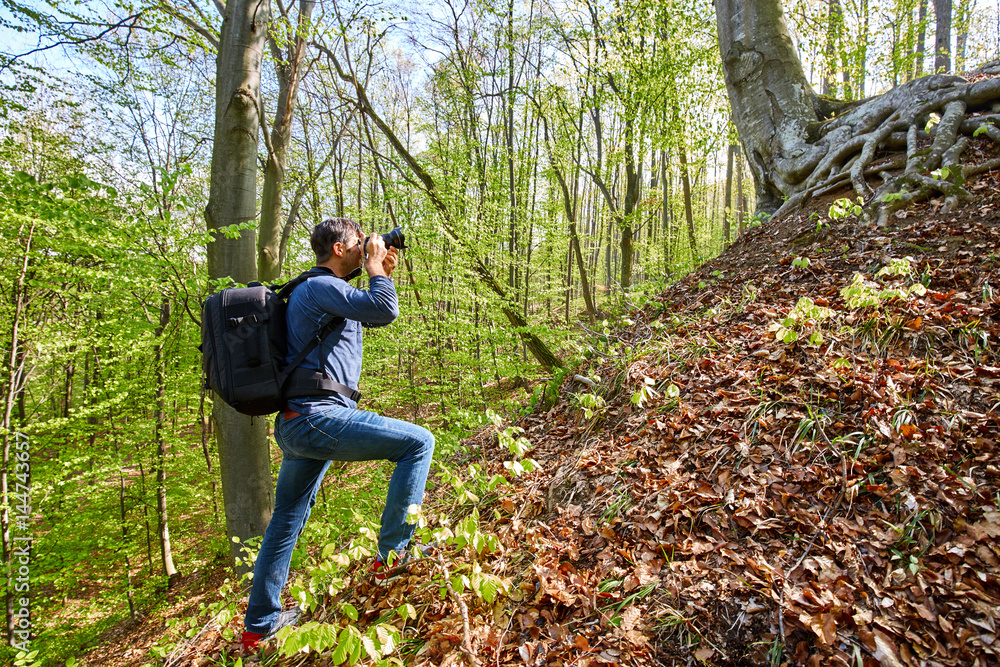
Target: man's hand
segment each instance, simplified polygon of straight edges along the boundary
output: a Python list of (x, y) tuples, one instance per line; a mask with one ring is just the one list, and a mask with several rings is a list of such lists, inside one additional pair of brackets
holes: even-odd
[(365, 249), (367, 256), (364, 262), (364, 266), (369, 277), (378, 276), (389, 277), (383, 266), (388, 254), (382, 236), (378, 234), (373, 234)]
[(391, 277), (391, 276), (398, 264), (398, 250), (394, 247), (390, 247), (382, 263), (382, 267), (386, 276)]

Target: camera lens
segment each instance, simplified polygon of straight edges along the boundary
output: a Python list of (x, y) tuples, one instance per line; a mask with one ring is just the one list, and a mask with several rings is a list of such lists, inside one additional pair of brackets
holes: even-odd
[(405, 237), (401, 227), (397, 225), (394, 229), (387, 233), (382, 235), (384, 242), (387, 247), (394, 247), (398, 249), (405, 249)]

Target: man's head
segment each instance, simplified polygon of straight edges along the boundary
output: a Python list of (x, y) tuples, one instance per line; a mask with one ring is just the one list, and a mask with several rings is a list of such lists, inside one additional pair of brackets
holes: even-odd
[(364, 236), (360, 224), (347, 218), (333, 217), (325, 217), (312, 231), (310, 239), (311, 246), (316, 256), (317, 265), (322, 265), (329, 261), (334, 254), (334, 245), (340, 243), (345, 249), (355, 243)]

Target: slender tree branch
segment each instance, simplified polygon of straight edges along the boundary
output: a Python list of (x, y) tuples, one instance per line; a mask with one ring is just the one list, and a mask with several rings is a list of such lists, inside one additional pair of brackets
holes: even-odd
[[(163, 1), (162, 6), (165, 12), (179, 20), (207, 40), (217, 52), (219, 46), (219, 37), (208, 28), (180, 11), (180, 9), (167, 0)], [(198, 13), (202, 20), (207, 20), (203, 13), (189, 0), (189, 4), (191, 4)]]

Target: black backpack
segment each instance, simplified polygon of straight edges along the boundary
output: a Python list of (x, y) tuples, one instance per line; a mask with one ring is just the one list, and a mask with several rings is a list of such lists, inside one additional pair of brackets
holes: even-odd
[(286, 308), (288, 298), (296, 287), (311, 277), (331, 274), (326, 269), (314, 268), (301, 274), (287, 284), (268, 287), (254, 282), (243, 288), (226, 288), (210, 296), (204, 304), (202, 322), (202, 364), (206, 387), (211, 389), (228, 404), (241, 413), (254, 416), (271, 414), (283, 409), (289, 397), (328, 395), (335, 391), (357, 402), (362, 394), (330, 379), (325, 372), (295, 371), (304, 358), (322, 342), (345, 318), (337, 317), (320, 330), (290, 363), (286, 364), (287, 348)]

